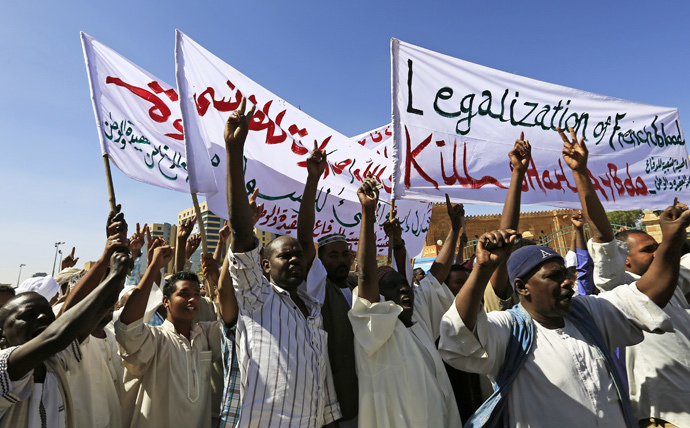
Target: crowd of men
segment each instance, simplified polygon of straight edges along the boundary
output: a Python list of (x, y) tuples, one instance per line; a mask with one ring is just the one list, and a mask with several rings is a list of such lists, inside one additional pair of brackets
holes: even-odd
[[(392, 252), (392, 266), (378, 266), (376, 242), (378, 187), (374, 178), (365, 179), (357, 193), (362, 208), (356, 272), (350, 272), (355, 257), (343, 234), (323, 236), (314, 245), (315, 201), (318, 184), (327, 164), (327, 154), (316, 147), (307, 160), (307, 175), (298, 220), (297, 237), (281, 236), (261, 248), (252, 230), (262, 211), (254, 193), (248, 200), (244, 177), (244, 145), (254, 107), (245, 114), (245, 100), (226, 124), (228, 220), (215, 253), (202, 255), (203, 284), (183, 267), (200, 242), (191, 232), (194, 219), (180, 225), (175, 249), (138, 226), (132, 236), (119, 206), (107, 216), (105, 251), (87, 272), (75, 267), (74, 252), (66, 258), (59, 276), (28, 280), (17, 289), (0, 288), (0, 427), (359, 427), (363, 428), (444, 427), (690, 427), (690, 271), (680, 253), (690, 220), (688, 207), (676, 201), (660, 215), (662, 242), (637, 229), (615, 234), (589, 177), (585, 142), (558, 129), (563, 142), (563, 159), (572, 171), (583, 209), (572, 214), (572, 247), (565, 259), (552, 248), (541, 246), (518, 235), (521, 189), (532, 151), (522, 134), (509, 154), (513, 173), (499, 229), (482, 234), (469, 261), (455, 248), (466, 244), (463, 207), (446, 200), (451, 229), (438, 256), (428, 272), (412, 268), (399, 223), (393, 216), (383, 224)], [(175, 273), (164, 279), (160, 270), (172, 261)], [(588, 220), (592, 239), (585, 239), (584, 224)]]

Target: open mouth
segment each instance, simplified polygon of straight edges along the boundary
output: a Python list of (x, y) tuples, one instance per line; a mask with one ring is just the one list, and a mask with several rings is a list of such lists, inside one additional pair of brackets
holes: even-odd
[(406, 309), (408, 309), (412, 308), (412, 299), (410, 296), (404, 295), (406, 296), (402, 296), (400, 300), (400, 306)]

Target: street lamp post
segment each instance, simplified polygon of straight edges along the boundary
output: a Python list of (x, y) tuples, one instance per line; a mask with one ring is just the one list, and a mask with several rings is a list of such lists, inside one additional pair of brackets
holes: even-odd
[(19, 283), (21, 275), (22, 267), (25, 266), (26, 266), (26, 264), (22, 264), (24, 263), (20, 264), (19, 268), (19, 272), (17, 284), (17, 288), (19, 285)]
[(54, 259), (54, 263), (52, 273), (53, 278), (54, 276), (54, 272), (57, 259), (59, 245), (66, 243), (64, 242), (56, 242), (55, 245), (56, 251)]

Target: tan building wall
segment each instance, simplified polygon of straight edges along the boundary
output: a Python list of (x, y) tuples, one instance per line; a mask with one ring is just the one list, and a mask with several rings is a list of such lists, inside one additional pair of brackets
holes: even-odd
[[(520, 220), (518, 232), (525, 237), (538, 241), (559, 230), (571, 226), (570, 217), (571, 209), (555, 209), (553, 210), (524, 212), (520, 214)], [(424, 244), (429, 247), (443, 244), (450, 230), (450, 222), (445, 204), (434, 204), (429, 230)], [(495, 230), (499, 227), (501, 214), (492, 214), (488, 215), (466, 216), (466, 231), (468, 239), (473, 247), (473, 241), (486, 232)], [(570, 233), (558, 237), (550, 246), (558, 250), (565, 248), (564, 255), (570, 245)], [(473, 254), (472, 248), (467, 248), (464, 254), (466, 258)], [(429, 256), (434, 252), (429, 249)]]
[[(207, 202), (204, 201), (199, 203), (200, 210), (208, 244), (208, 251), (212, 253), (214, 252), (218, 243), (218, 233), (224, 221), (211, 212), (208, 208)], [(178, 213), (178, 220), (177, 224), (178, 226), (185, 220), (195, 215), (194, 207), (193, 206)], [(198, 224), (196, 224), (193, 233), (198, 233)], [(194, 263), (199, 261), (195, 259)], [(197, 254), (197, 259), (199, 258)]]
[(258, 239), (261, 246), (264, 247), (271, 241), (277, 237), (275, 234), (255, 228), (254, 227), (254, 232)]

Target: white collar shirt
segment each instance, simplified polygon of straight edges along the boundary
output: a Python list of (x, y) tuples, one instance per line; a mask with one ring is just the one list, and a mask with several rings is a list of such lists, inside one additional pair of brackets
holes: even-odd
[(122, 407), (121, 398), (124, 393), (123, 378), (123, 366), (118, 350), (114, 332), (105, 328), (106, 337), (102, 339), (90, 336), (81, 343), (82, 361), (66, 374), (74, 404), (75, 423), (79, 427), (108, 428), (120, 428), (122, 424)]
[[(674, 330), (661, 335), (645, 333), (644, 341), (626, 349), (626, 362), (632, 407), (638, 419), (659, 418), (667, 421), (679, 427), (690, 427), (690, 306), (685, 296), (690, 290), (690, 270), (687, 266), (689, 260), (686, 256), (681, 262), (681, 269), (678, 284), (671, 299), (663, 310), (671, 319)], [(641, 277), (625, 270), (625, 262), (628, 251), (627, 245), (617, 240), (606, 243), (596, 243), (590, 239), (588, 249), (594, 263), (594, 281), (596, 286), (603, 290), (610, 290), (620, 285), (635, 281)]]
[[(603, 358), (592, 344), (588, 343), (579, 330), (565, 318), (565, 327), (558, 329), (547, 329), (534, 320), (534, 342), (531, 354), (518, 374), (508, 393), (509, 426), (523, 428), (578, 428), (582, 427), (615, 428), (626, 426), (613, 381)], [(444, 360), (456, 369), (488, 375), (493, 382), (503, 363), (513, 324), (509, 313), (502, 311), (486, 313), (480, 307), (474, 332), (465, 326), (454, 304), (443, 317), (439, 349)], [(586, 307), (610, 349), (640, 342), (643, 338), (642, 330), (661, 332), (671, 330), (670, 319), (655, 303), (637, 289), (634, 283), (597, 296), (575, 296)]]
[(167, 320), (160, 326), (152, 327), (146, 324), (140, 319), (126, 326), (118, 320), (115, 324), (116, 336), (125, 371), (124, 426), (153, 428), (178, 426), (204, 428), (211, 428), (211, 388), (210, 381), (213, 359), (221, 359), (221, 327), (219, 321), (196, 323), (192, 325), (190, 340), (177, 332), (173, 324)]
[(304, 282), (296, 292), (307, 307), (309, 314), (306, 318), (286, 291), (269, 282), (263, 275), (259, 257), (260, 246), (246, 253), (228, 253), (231, 274), (239, 308), (236, 339), (241, 380), (241, 400), (239, 426), (276, 428), (287, 427), (319, 428), (341, 417), (333, 384), (327, 349), (327, 333), (322, 329), (321, 304), (308, 296)]
[(358, 287), (353, 290), (353, 306), (349, 314), (355, 337), (355, 352), (359, 382), (359, 427), (393, 428), (416, 427), (458, 427), (461, 422), (452, 387), (445, 368), (435, 345), (442, 316), (455, 299), (447, 286), (441, 284), (431, 275), (427, 275), (414, 290), (414, 300), (413, 325), (408, 328), (397, 318), (403, 308), (390, 301), (372, 303), (358, 296)]

